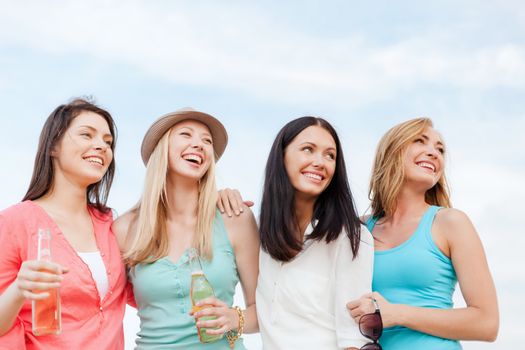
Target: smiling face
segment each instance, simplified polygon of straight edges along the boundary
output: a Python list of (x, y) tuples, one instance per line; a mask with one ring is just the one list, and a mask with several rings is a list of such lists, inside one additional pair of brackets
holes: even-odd
[(422, 186), (425, 191), (433, 187), (439, 180), (443, 174), (444, 166), (444, 145), (440, 135), (432, 127), (428, 127), (407, 146), (404, 159), (405, 183), (413, 183)]
[(284, 155), (284, 163), (289, 180), (296, 192), (296, 197), (302, 197), (314, 200), (327, 188), (334, 174), (336, 164), (337, 150), (335, 141), (329, 132), (320, 126), (315, 125), (306, 128), (295, 137), (289, 145), (285, 148)]
[(85, 187), (100, 181), (106, 172), (113, 159), (113, 152), (111, 148), (113, 140), (107, 121), (100, 115), (90, 111), (83, 111), (76, 117), (71, 122), (64, 134), (53, 149), (52, 154), (55, 170), (56, 178), (63, 177), (76, 184)]
[(170, 132), (168, 158), (168, 165), (169, 171), (179, 176), (186, 177), (199, 181), (206, 173), (214, 159), (213, 140), (210, 131), (206, 125), (197, 121), (191, 120), (185, 120), (175, 125)]

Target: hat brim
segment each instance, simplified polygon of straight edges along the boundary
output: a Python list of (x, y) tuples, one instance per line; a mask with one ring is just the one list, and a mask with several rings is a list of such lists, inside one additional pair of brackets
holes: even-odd
[(187, 120), (194, 120), (202, 123), (207, 126), (210, 131), (213, 140), (213, 144), (215, 155), (215, 161), (218, 161), (224, 152), (228, 140), (228, 136), (225, 128), (219, 120), (208, 114), (194, 110), (190, 108), (186, 108), (170, 113), (166, 114), (157, 119), (150, 127), (146, 133), (142, 142), (141, 151), (142, 160), (146, 166), (152, 153), (162, 136), (171, 128), (178, 123)]

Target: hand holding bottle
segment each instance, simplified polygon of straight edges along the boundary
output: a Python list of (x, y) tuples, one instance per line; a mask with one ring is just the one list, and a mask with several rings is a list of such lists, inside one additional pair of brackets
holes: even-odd
[(20, 298), (35, 300), (41, 300), (50, 296), (48, 292), (35, 293), (35, 291), (44, 291), (58, 288), (63, 279), (62, 274), (67, 272), (68, 269), (56, 263), (39, 260), (30, 260), (22, 263), (15, 284)]
[(194, 316), (196, 320), (196, 324), (198, 328), (205, 328), (207, 334), (214, 335), (221, 335), (231, 330), (235, 330), (239, 323), (238, 314), (235, 310), (230, 308), (226, 303), (214, 297), (209, 297), (204, 299), (203, 299), (196, 304), (197, 308), (204, 306), (205, 307), (196, 311), (191, 310), (190, 315)]
[[(16, 278), (4, 292), (2, 295), (2, 321), (0, 325), (0, 334), (5, 334), (13, 325), (16, 317), (27, 299), (31, 300), (33, 313), (35, 309), (35, 303), (40, 303), (49, 304), (49, 300), (53, 301), (55, 305), (58, 298), (58, 288), (62, 279), (62, 274), (68, 271), (68, 269), (56, 263), (39, 259), (25, 261), (21, 264)], [(58, 315), (55, 313), (52, 318), (56, 319)], [(35, 325), (35, 320), (32, 320), (33, 329)]]

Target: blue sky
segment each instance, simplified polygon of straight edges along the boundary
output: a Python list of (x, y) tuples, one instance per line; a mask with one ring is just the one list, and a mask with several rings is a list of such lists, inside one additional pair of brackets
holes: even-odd
[[(59, 104), (74, 96), (91, 95), (114, 115), (119, 129), (116, 158), (118, 170), (109, 203), (122, 213), (139, 198), (144, 171), (139, 154), (140, 141), (149, 124), (160, 115), (188, 105), (214, 115), (224, 122), (230, 134), (230, 144), (218, 167), (218, 185), (239, 188), (246, 197), (259, 201), (265, 160), (276, 132), (289, 120), (304, 115), (321, 115), (335, 124), (343, 143), (351, 183), (360, 211), (366, 211), (368, 178), (375, 147), (381, 135), (396, 123), (419, 116), (430, 116), (444, 137), (449, 150), (448, 169), (454, 205), (469, 214), (483, 241), (498, 290), (501, 313), (501, 330), (496, 344), (464, 343), (464, 349), (516, 348), (525, 324), (522, 320), (525, 278), (518, 266), (525, 266), (521, 249), (525, 244), (520, 221), (525, 173), (525, 104), (525, 5), (519, 1), (490, 2), (486, 1), (393, 2), (317, 1), (123, 1), (31, 1), (17, 2), (0, 0), (0, 94), (1, 112), (0, 147), (4, 150), (0, 175), (0, 207), (5, 207), (21, 199), (29, 182), (38, 135), (46, 116)], [(128, 336), (132, 341), (137, 319), (130, 312), (125, 319)], [(253, 350), (259, 347), (258, 335), (247, 339)]]

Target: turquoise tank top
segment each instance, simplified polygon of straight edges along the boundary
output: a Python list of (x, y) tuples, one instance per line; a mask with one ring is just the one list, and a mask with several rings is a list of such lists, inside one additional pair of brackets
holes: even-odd
[[(389, 302), (427, 308), (449, 309), (453, 307), (452, 297), (457, 281), (456, 274), (450, 259), (442, 253), (433, 240), (431, 232), (432, 223), (437, 212), (441, 207), (431, 206), (424, 214), (415, 231), (409, 239), (397, 247), (387, 250), (375, 252), (373, 280), (372, 289), (382, 294)], [(410, 349), (441, 350), (450, 350), (463, 349), (458, 341), (436, 337), (428, 334), (419, 332), (403, 327), (397, 326), (385, 329), (379, 341), (384, 350), (405, 350)], [(366, 222), (367, 227), (371, 233), (379, 217), (371, 217)]]
[[(229, 344), (225, 336), (220, 340), (212, 343), (204, 344), (199, 341), (194, 318), (189, 315), (191, 308), (190, 293), (191, 271), (187, 251), (175, 263), (167, 257), (162, 258), (151, 264), (138, 264), (129, 275), (131, 281), (140, 319), (140, 330), (136, 341), (137, 349), (159, 350), (170, 349), (197, 349), (230, 350)], [(236, 286), (239, 280), (233, 249), (229, 241), (221, 214), (217, 212), (213, 227), (213, 261), (203, 261), (203, 270), (214, 290), (216, 297), (231, 306)], [(235, 341), (235, 349), (241, 350), (245, 349), (242, 339)]]

